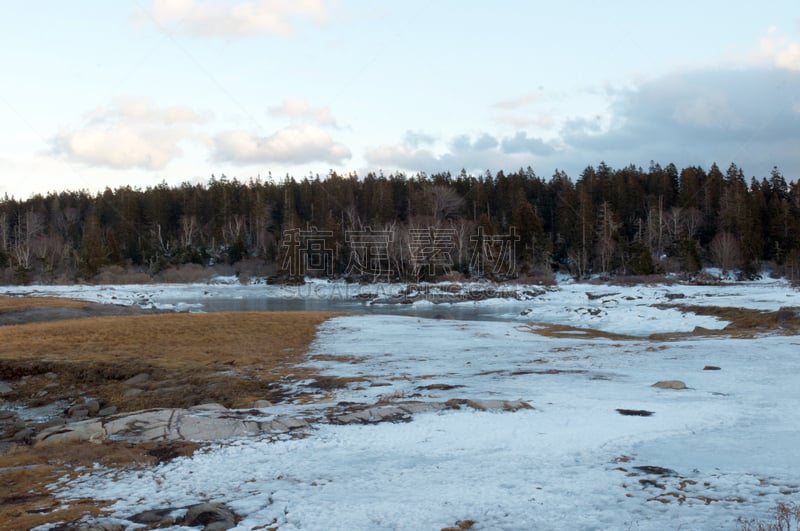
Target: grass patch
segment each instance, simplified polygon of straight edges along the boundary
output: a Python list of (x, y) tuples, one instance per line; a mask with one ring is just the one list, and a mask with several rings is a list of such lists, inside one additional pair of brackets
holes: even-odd
[(22, 297), (0, 296), (0, 313), (23, 310), (34, 308), (77, 308), (75, 309), (85, 308), (94, 304), (89, 302), (55, 297)]
[(547, 324), (538, 323), (528, 325), (528, 330), (533, 333), (546, 337), (560, 338), (589, 339), (595, 339), (600, 338), (614, 340), (641, 340), (641, 337), (619, 334), (593, 329), (575, 327), (561, 324)]
[[(688, 306), (672, 304), (660, 304), (654, 306), (659, 308), (674, 309), (684, 312), (691, 312), (699, 315), (716, 317), (721, 320), (730, 322), (723, 330), (715, 330), (699, 329), (691, 335), (733, 335), (739, 337), (751, 337), (756, 334), (768, 332), (775, 332), (785, 335), (795, 335), (800, 334), (800, 308), (781, 308), (776, 311), (768, 311), (744, 308), (732, 307), (704, 306)], [(660, 339), (662, 335), (654, 334), (650, 339)]]
[(78, 475), (82, 467), (91, 467), (96, 463), (110, 468), (127, 469), (154, 465), (163, 460), (164, 454), (174, 457), (192, 454), (200, 446), (190, 442), (149, 443), (136, 445), (110, 441), (100, 444), (75, 443), (46, 446), (21, 446), (12, 448), (0, 456), (0, 520), (4, 529), (28, 529), (51, 522), (74, 521), (86, 516), (97, 516), (112, 502), (101, 502), (91, 499), (65, 500), (56, 498), (48, 487), (64, 476), (73, 477)]
[[(302, 372), (295, 364), (300, 362), (320, 323), (338, 314), (322, 312), (233, 312), (204, 314), (162, 314), (71, 319), (0, 327), (0, 379), (16, 381), (10, 400), (48, 403), (58, 399), (74, 399), (79, 395), (94, 396), (124, 411), (150, 407), (183, 407), (209, 401), (219, 402), (229, 407), (243, 407), (257, 399), (279, 400), (277, 383), (288, 374)], [(143, 392), (132, 397), (123, 381), (141, 373), (152, 376), (144, 385), (137, 385)]]

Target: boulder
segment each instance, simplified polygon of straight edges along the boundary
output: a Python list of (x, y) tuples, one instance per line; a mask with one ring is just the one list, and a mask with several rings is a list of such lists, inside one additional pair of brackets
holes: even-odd
[(101, 422), (97, 420), (87, 420), (59, 426), (54, 426), (41, 431), (36, 437), (37, 444), (50, 444), (67, 442), (97, 440), (102, 439), (106, 434), (105, 430)]
[(189, 507), (182, 521), (183, 525), (188, 526), (202, 526), (203, 531), (223, 531), (235, 527), (236, 523), (236, 516), (231, 509), (222, 503), (213, 502), (211, 503), (203, 503), (195, 505)]
[(687, 385), (683, 381), (677, 380), (667, 380), (663, 381), (659, 381), (652, 385), (652, 387), (663, 389), (683, 390), (687, 389)]

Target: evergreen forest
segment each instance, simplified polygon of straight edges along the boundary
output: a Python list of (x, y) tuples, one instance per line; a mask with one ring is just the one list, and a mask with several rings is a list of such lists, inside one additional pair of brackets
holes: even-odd
[[(444, 279), (545, 279), (560, 271), (582, 279), (590, 275), (625, 276), (677, 273), (691, 275), (710, 265), (748, 279), (757, 276), (765, 266), (796, 281), (800, 273), (800, 183), (785, 178), (777, 167), (768, 175), (747, 179), (738, 165), (676, 168), (675, 164), (614, 168), (602, 163), (587, 167), (576, 179), (558, 170), (546, 179), (529, 168), (510, 173), (409, 175), (399, 174), (338, 175), (241, 181), (223, 176), (213, 177), (205, 184), (161, 185), (144, 189), (123, 187), (94, 194), (84, 191), (54, 192), (22, 200), (6, 197), (0, 201), (0, 280), (7, 284), (116, 281), (131, 275), (138, 279), (169, 279), (168, 271), (213, 269), (248, 278), (261, 275), (274, 281), (297, 282), (307, 275), (367, 281), (377, 280), (428, 281)], [(504, 257), (506, 267), (487, 267), (486, 253)], [(488, 249), (487, 242), (503, 248)], [(362, 237), (373, 237), (369, 246)]]

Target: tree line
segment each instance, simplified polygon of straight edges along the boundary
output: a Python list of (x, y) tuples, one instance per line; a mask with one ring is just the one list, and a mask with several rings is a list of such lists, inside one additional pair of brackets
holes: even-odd
[[(205, 267), (225, 264), (232, 270), (292, 281), (309, 274), (363, 279), (377, 272), (391, 280), (486, 277), (497, 279), (546, 276), (560, 270), (580, 278), (593, 274), (638, 275), (672, 272), (694, 273), (709, 264), (748, 278), (756, 275), (765, 263), (796, 280), (800, 266), (800, 183), (787, 181), (776, 167), (767, 177), (747, 179), (735, 163), (723, 171), (714, 163), (709, 169), (651, 163), (647, 170), (633, 165), (616, 169), (602, 163), (587, 168), (574, 180), (558, 169), (549, 179), (538, 176), (530, 167), (510, 173), (412, 175), (372, 173), (362, 177), (331, 172), (326, 176), (242, 181), (214, 176), (205, 184), (160, 185), (146, 189), (122, 187), (93, 194), (83, 191), (54, 192), (22, 200), (6, 197), (0, 201), (0, 279), (7, 283), (89, 281), (110, 268), (154, 275), (189, 264)], [(381, 249), (365, 247), (355, 235), (382, 235)], [(487, 252), (510, 262), (513, 267), (485, 267)], [(487, 248), (487, 241), (506, 246)]]

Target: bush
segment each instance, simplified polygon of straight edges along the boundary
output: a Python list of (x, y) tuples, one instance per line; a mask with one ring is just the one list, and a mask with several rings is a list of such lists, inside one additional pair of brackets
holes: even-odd
[(739, 519), (739, 531), (788, 531), (800, 529), (800, 506), (794, 503), (787, 503), (779, 502), (773, 509), (771, 520), (767, 521), (759, 521), (752, 519), (745, 520)]

